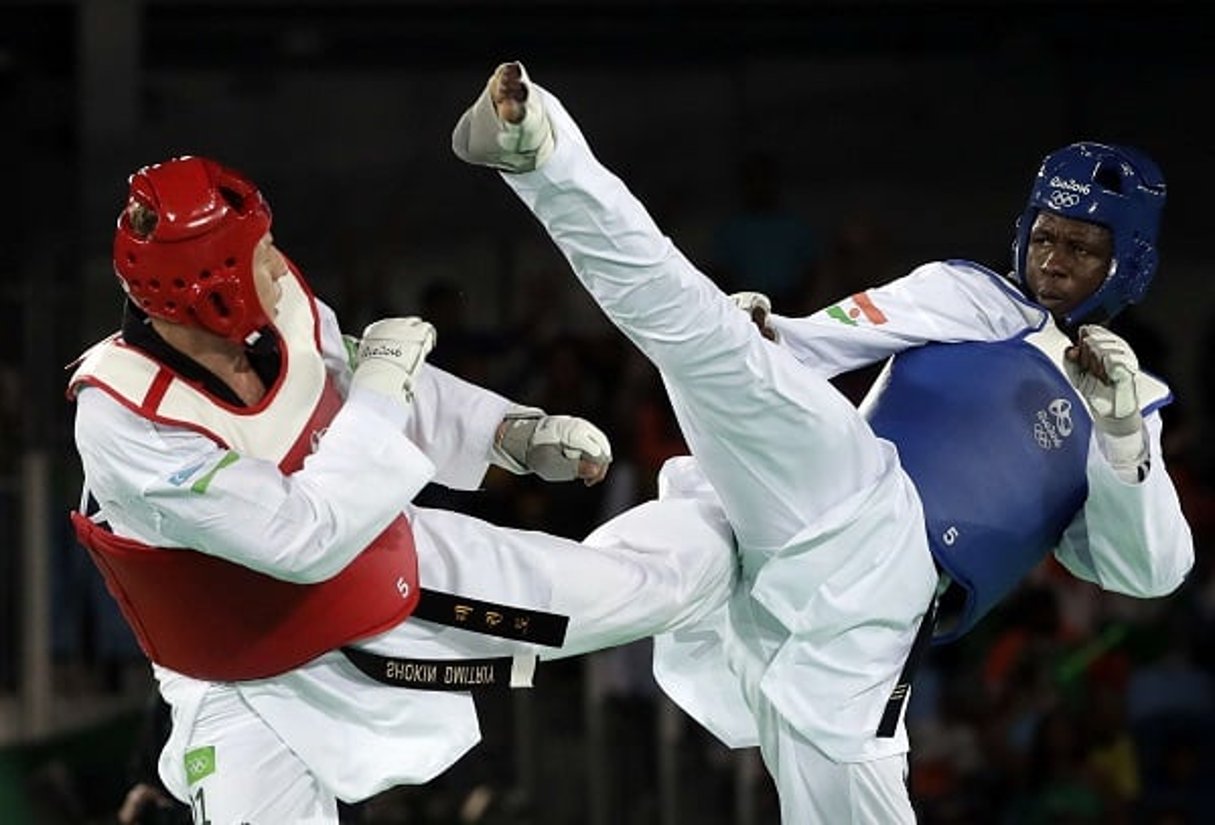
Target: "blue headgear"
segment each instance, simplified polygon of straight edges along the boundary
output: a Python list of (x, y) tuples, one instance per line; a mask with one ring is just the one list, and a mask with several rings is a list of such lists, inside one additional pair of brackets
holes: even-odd
[(1080, 141), (1052, 153), (1045, 157), (1037, 175), (1025, 210), (1017, 222), (1013, 262), (1017, 279), (1024, 285), (1029, 234), (1039, 210), (1106, 226), (1112, 232), (1113, 256), (1108, 275), (1098, 289), (1063, 320), (1066, 325), (1077, 323), (1100, 308), (1109, 318), (1130, 304), (1140, 301), (1150, 283), (1157, 264), (1156, 240), (1166, 195), (1165, 179), (1157, 165), (1143, 153), (1129, 147)]

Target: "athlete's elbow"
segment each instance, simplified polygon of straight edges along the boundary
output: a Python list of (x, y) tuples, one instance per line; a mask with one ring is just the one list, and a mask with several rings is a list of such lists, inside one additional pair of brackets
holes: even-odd
[(1169, 571), (1167, 575), (1162, 575), (1154, 579), (1149, 586), (1141, 588), (1134, 595), (1140, 598), (1149, 599), (1165, 598), (1176, 592), (1184, 582), (1186, 577), (1184, 572), (1179, 574), (1174, 571)]
[(1185, 582), (1194, 564), (1194, 556), (1192, 546), (1180, 548), (1166, 558), (1159, 558), (1135, 584), (1136, 585), (1129, 594), (1141, 598), (1163, 598), (1174, 594)]
[(1171, 543), (1172, 550), (1159, 566), (1159, 575), (1155, 578), (1161, 596), (1167, 596), (1179, 589), (1186, 581), (1195, 563), (1195, 552), (1192, 532), (1187, 523), (1182, 522), (1178, 527)]
[(333, 578), (341, 572), (345, 565), (338, 566), (327, 558), (318, 563), (289, 571), (283, 576), (284, 580), (295, 584), (306, 585), (312, 585), (321, 583)]
[(319, 536), (306, 539), (286, 548), (274, 559), (267, 572), (274, 577), (293, 584), (309, 585), (324, 582), (339, 574), (357, 554), (357, 549), (349, 548), (337, 543), (326, 541)]
[(1194, 554), (1191, 546), (1189, 551), (1177, 560), (1175, 564), (1162, 571), (1155, 581), (1156, 587), (1155, 597), (1165, 597), (1173, 594), (1185, 583), (1194, 565)]

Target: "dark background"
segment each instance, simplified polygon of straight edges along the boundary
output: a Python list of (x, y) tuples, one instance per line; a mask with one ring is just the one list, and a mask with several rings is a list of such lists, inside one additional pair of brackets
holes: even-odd
[[(937, 655), (919, 688), (924, 733), (913, 739), (913, 786), (925, 821), (1190, 821), (1212, 776), (1209, 749), (1177, 754), (1148, 737), (1143, 683), (1196, 686), (1178, 700), (1190, 731), (1208, 723), (1212, 657), (1207, 637), (1215, 602), (1208, 562), (1213, 386), (1208, 359), (1215, 308), (1208, 224), (1215, 183), (1215, 149), (1208, 127), (1215, 68), (1203, 3), (887, 2), (769, 3), (207, 2), (0, 2), (0, 318), (0, 755), (0, 822), (104, 821), (128, 777), (97, 762), (122, 769), (148, 679), (145, 667), (68, 534), (64, 515), (79, 491), (62, 366), (117, 323), (121, 300), (109, 266), (109, 236), (133, 169), (181, 153), (210, 155), (253, 176), (275, 208), (275, 238), (353, 333), (382, 314), (426, 314), (440, 331), (435, 361), (520, 401), (593, 418), (614, 438), (620, 482), (598, 491), (564, 491), (495, 476), (483, 497), (433, 499), (500, 520), (579, 536), (613, 510), (649, 495), (656, 464), (681, 448), (651, 374), (580, 292), (539, 228), (492, 173), (464, 166), (449, 153), (449, 130), (498, 62), (517, 58), (574, 113), (601, 159), (625, 179), (681, 247), (727, 288), (752, 287), (722, 259), (722, 236), (741, 213), (739, 182), (759, 154), (776, 170), (785, 209), (812, 240), (804, 273), (776, 309), (795, 315), (938, 258), (967, 257), (1005, 269), (1014, 223), (1041, 155), (1077, 139), (1132, 143), (1156, 157), (1169, 180), (1159, 273), (1147, 303), (1122, 319), (1146, 366), (1170, 379), (1178, 397), (1168, 414), (1170, 465), (1199, 538), (1199, 566), (1183, 592), (1160, 607), (1095, 593), (1046, 569), (969, 644)], [(459, 765), (445, 782), (414, 792), (387, 821), (459, 821), (451, 806), (482, 781), (494, 788), (502, 821), (675, 823), (713, 802), (700, 821), (772, 822), (763, 777), (731, 785), (748, 771), (670, 717), (646, 681), (644, 650), (558, 668), (551, 687), (487, 712), (487, 757)], [(1121, 732), (1137, 749), (1137, 791), (1118, 790), (1097, 764)], [(632, 812), (596, 807), (605, 786), (639, 802)], [(1163, 661), (1187, 667), (1152, 683)], [(1108, 699), (1117, 723), (1091, 719)], [(1173, 799), (1179, 819), (1153, 819)], [(708, 775), (719, 796), (697, 792)], [(537, 786), (558, 790), (538, 805)]]

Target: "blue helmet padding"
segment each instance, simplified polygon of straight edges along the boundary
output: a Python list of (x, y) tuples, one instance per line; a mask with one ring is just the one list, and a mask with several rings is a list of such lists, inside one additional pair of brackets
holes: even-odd
[(1014, 250), (1014, 265), (1017, 278), (1024, 286), (1026, 260), (1030, 230), (1039, 211), (1044, 210), (1066, 217), (1105, 225), (1113, 235), (1113, 255), (1109, 273), (1100, 287), (1063, 320), (1068, 325), (1078, 323), (1099, 309), (1109, 318), (1143, 297), (1156, 269), (1159, 223), (1166, 197), (1166, 185), (1158, 165), (1145, 154), (1131, 147), (1079, 141), (1047, 155), (1034, 180), (1027, 206), (1017, 222)]

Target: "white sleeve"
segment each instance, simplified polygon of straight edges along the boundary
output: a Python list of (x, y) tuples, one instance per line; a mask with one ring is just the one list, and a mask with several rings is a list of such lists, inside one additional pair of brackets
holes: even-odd
[[(473, 490), (478, 487), (488, 468), (493, 438), (511, 402), (498, 394), (470, 383), (427, 363), (419, 371), (405, 434), (434, 465), (434, 482), (454, 489)], [(318, 300), (321, 313), (321, 331), (322, 353), (327, 367), (344, 397), (348, 394), (352, 372), (349, 351), (334, 313)]]
[(434, 467), (400, 431), (399, 425), (354, 399), (342, 406), (316, 448), (298, 472), (285, 476), (273, 462), (238, 454), (191, 430), (152, 423), (128, 410), (101, 390), (85, 387), (77, 397), (76, 438), (87, 486), (114, 532), (152, 545), (190, 547), (287, 581), (314, 582), (333, 577), (370, 543), (430, 480)]
[(1029, 304), (1001, 276), (964, 260), (923, 264), (904, 277), (853, 295), (802, 319), (773, 315), (772, 322), (782, 345), (819, 374), (830, 376), (873, 364), (906, 349), (932, 342), (989, 341), (1004, 340), (1044, 323), (1046, 312)]
[(509, 400), (491, 391), (468, 382), (429, 364), (425, 364), (418, 373), (413, 408), (405, 433), (437, 467), (435, 482), (453, 489), (476, 490), (488, 469), (494, 435), (511, 404)]
[(1148, 475), (1139, 483), (1130, 483), (1120, 478), (1102, 454), (1095, 437), (1090, 442), (1087, 464), (1088, 495), (1083, 509), (1068, 527), (1055, 556), (1070, 572), (1107, 590), (1142, 598), (1163, 596), (1175, 590), (1182, 582), (1194, 563), (1193, 541), (1190, 528), (1181, 510), (1177, 494), (1165, 466), (1160, 443), (1162, 424), (1158, 411), (1145, 416), (1151, 459)]
[(348, 395), (353, 371), (352, 363), (353, 359), (335, 313), (330, 307), (320, 300), (316, 299), (320, 321), (320, 339), (322, 356), (326, 369), (335, 381), (339, 392), (344, 399)]

